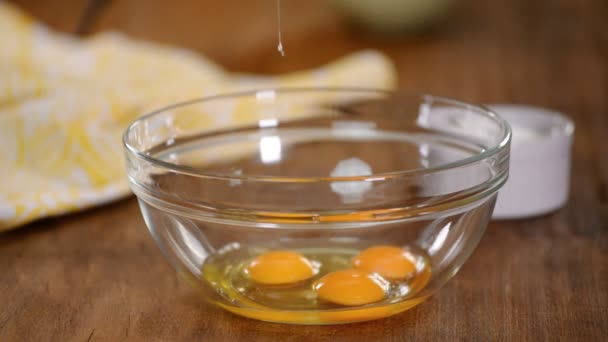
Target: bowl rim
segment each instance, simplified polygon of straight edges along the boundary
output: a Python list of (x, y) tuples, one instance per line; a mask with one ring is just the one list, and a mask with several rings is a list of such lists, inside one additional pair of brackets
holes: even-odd
[[(145, 161), (163, 169), (167, 169), (185, 175), (212, 179), (290, 183), (373, 181), (424, 175), (465, 167), (474, 164), (499, 153), (509, 146), (512, 135), (511, 128), (507, 121), (492, 110), (482, 105), (477, 105), (448, 97), (427, 94), (401, 90), (393, 90), (377, 88), (353, 87), (273, 87), (223, 93), (196, 98), (175, 103), (152, 111), (140, 116), (129, 125), (124, 132), (122, 138), (123, 146), (127, 152)], [(253, 96), (258, 93), (270, 91), (278, 93), (335, 92), (352, 92), (386, 94), (395, 96), (400, 95), (427, 100), (431, 99), (453, 105), (474, 110), (479, 113), (487, 116), (499, 125), (502, 134), (498, 143), (484, 150), (480, 153), (454, 161), (430, 167), (378, 173), (360, 176), (332, 176), (318, 177), (262, 175), (254, 175), (204, 171), (194, 167), (176, 164), (153, 157), (129, 143), (129, 133), (142, 122), (170, 110), (203, 102), (240, 97)]]

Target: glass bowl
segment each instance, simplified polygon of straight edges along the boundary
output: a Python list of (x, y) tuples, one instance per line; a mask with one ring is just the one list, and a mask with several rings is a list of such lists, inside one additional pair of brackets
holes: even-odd
[[(328, 324), (370, 320), (399, 313), (421, 303), (452, 278), (474, 250), (489, 222), (498, 190), (507, 180), (510, 136), (509, 124), (488, 109), (441, 97), (366, 89), (270, 89), (204, 98), (173, 105), (144, 116), (132, 123), (123, 136), (129, 181), (152, 237), (175, 269), (201, 291), (204, 298), (235, 314), (266, 321), (303, 324)], [(331, 279), (326, 274), (336, 271), (340, 273)]]

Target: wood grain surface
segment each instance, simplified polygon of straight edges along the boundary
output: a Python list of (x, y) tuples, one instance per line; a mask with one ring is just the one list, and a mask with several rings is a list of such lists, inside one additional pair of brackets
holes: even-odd
[[(439, 29), (423, 35), (387, 39), (361, 33), (342, 22), (325, 0), (284, 0), (284, 41), (288, 56), (282, 59), (276, 52), (275, 2), (271, 0), (116, 0), (109, 3), (98, 16), (90, 16), (83, 32), (117, 29), (137, 37), (188, 47), (206, 55), (232, 70), (262, 73), (279, 73), (312, 67), (357, 50), (370, 47), (380, 49), (396, 62), (402, 87), (482, 103), (524, 103), (552, 108), (569, 114), (576, 122), (570, 203), (562, 210), (536, 219), (492, 222), (477, 250), (455, 278), (432, 299), (412, 310), (384, 320), (347, 325), (313, 327), (263, 323), (235, 316), (203, 303), (169, 266), (150, 237), (133, 198), (77, 214), (41, 221), (0, 236), (0, 341), (116, 341), (120, 340), (165, 341), (413, 341), (608, 341), (608, 2), (604, 0), (515, 0), (507, 1), (461, 0)], [(16, 3), (56, 29), (75, 33), (86, 5), (82, 0), (34, 1), (21, 0)]]

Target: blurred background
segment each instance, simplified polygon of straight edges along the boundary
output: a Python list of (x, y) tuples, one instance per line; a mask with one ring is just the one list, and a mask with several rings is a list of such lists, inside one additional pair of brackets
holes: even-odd
[[(276, 74), (314, 67), (360, 49), (375, 48), (384, 52), (396, 63), (401, 87), (476, 102), (517, 102), (551, 107), (568, 112), (587, 112), (597, 108), (597, 101), (606, 101), (606, 72), (603, 68), (608, 40), (604, 24), (608, 11), (608, 2), (601, 0), (537, 0), (486, 1), (482, 0), (422, 1), (432, 4), (431, 8), (418, 8), (419, 1), (373, 1), (376, 7), (392, 7), (385, 14), (395, 13), (395, 8), (409, 7), (413, 9), (403, 12), (402, 26), (387, 24), (390, 34), (374, 32), (369, 26), (353, 24), (347, 7), (356, 8), (358, 0), (282, 0), (282, 30), (287, 56), (283, 58), (277, 53), (276, 0), (174, 0), (111, 0), (103, 1), (57, 0), (50, 1), (18, 0), (13, 2), (55, 29), (86, 35), (105, 30), (118, 30), (135, 37), (189, 48), (207, 56), (231, 71)], [(378, 27), (382, 25), (382, 12), (361, 8), (360, 21), (368, 12)]]

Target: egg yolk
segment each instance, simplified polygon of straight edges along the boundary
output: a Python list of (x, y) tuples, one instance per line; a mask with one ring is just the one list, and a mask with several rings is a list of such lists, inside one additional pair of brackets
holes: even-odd
[(349, 306), (354, 306), (363, 305), (379, 301), (385, 298), (387, 285), (386, 282), (381, 279), (361, 270), (348, 269), (346, 270), (341, 270), (329, 273), (317, 281), (314, 286), (319, 298), (332, 303)]
[(299, 253), (288, 251), (271, 251), (260, 255), (250, 262), (245, 271), (253, 281), (261, 284), (270, 285), (282, 285), (300, 282), (309, 278), (315, 275), (316, 271), (315, 267), (309, 260)]
[(385, 278), (396, 280), (407, 278), (414, 274), (416, 269), (415, 264), (415, 259), (413, 255), (407, 251), (401, 248), (393, 246), (375, 246), (364, 250), (352, 259), (352, 265), (357, 269), (364, 271), (378, 274)]

